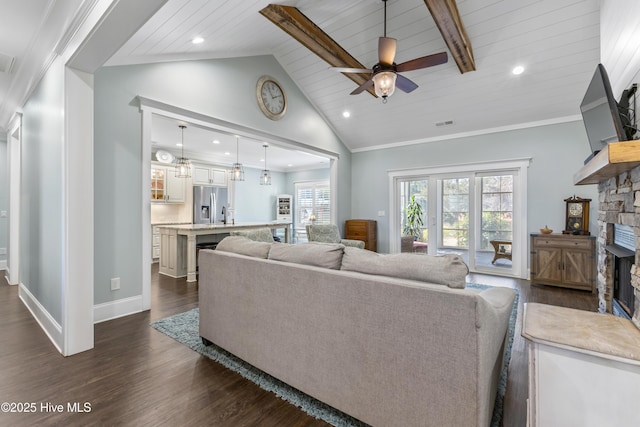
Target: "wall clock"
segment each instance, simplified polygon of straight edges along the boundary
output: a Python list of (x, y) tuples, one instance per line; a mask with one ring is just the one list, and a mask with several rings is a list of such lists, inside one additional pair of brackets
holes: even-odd
[(258, 80), (256, 88), (256, 93), (258, 104), (262, 112), (271, 120), (280, 120), (285, 114), (287, 106), (287, 102), (285, 93), (282, 87), (274, 78), (267, 76), (263, 76)]
[(589, 206), (591, 199), (584, 199), (574, 196), (564, 200), (566, 204), (566, 210), (565, 229), (562, 234), (590, 235), (589, 228)]

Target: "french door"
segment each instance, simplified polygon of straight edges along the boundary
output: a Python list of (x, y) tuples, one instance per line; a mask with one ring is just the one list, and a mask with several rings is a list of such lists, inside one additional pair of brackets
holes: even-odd
[[(460, 255), (469, 266), (471, 271), (520, 277), (525, 277), (526, 255), (526, 166), (501, 165), (509, 168), (484, 168), (487, 170), (424, 170), (411, 173), (391, 173), (392, 191), (391, 243), (390, 252), (403, 252), (426, 253), (433, 255), (452, 253)], [(406, 237), (407, 224), (410, 225), (409, 202), (413, 199), (423, 207), (422, 230), (412, 238)]]

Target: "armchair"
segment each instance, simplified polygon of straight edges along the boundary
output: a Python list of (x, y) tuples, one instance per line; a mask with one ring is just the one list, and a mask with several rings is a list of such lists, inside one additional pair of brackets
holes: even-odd
[(307, 225), (306, 228), (308, 240), (310, 242), (335, 243), (340, 243), (346, 246), (356, 247), (362, 249), (365, 247), (365, 242), (360, 240), (341, 239), (337, 224), (317, 224), (315, 225)]

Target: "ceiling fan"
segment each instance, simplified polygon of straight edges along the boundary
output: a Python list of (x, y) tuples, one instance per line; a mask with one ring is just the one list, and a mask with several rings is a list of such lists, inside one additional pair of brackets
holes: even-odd
[(334, 70), (344, 73), (349, 73), (370, 74), (370, 78), (353, 91), (350, 95), (355, 95), (359, 94), (373, 86), (375, 90), (376, 95), (382, 98), (384, 104), (387, 102), (387, 98), (393, 94), (396, 86), (401, 90), (407, 93), (411, 92), (419, 86), (409, 79), (397, 73), (416, 70), (443, 64), (449, 60), (446, 52), (442, 52), (418, 58), (397, 64), (394, 61), (396, 53), (397, 39), (387, 37), (386, 30), (386, 10), (387, 0), (382, 0), (384, 3), (384, 36), (379, 38), (378, 47), (378, 62), (371, 69), (334, 67)]
[[(352, 94), (357, 94), (366, 91), (375, 97), (382, 96), (385, 102), (397, 85), (402, 91), (409, 92), (417, 88), (416, 84), (398, 73), (432, 66), (447, 62), (447, 53), (435, 54), (398, 64), (394, 63), (396, 47), (396, 39), (386, 37), (386, 0), (381, 0), (385, 2), (385, 33), (379, 42), (379, 62), (370, 70), (351, 55), (296, 7), (277, 4), (270, 4), (259, 11), (262, 15), (333, 67), (338, 67), (343, 74), (359, 86)], [(423, 0), (427, 7), (461, 73), (475, 70), (475, 62), (470, 42), (463, 25), (455, 0)], [(383, 82), (389, 89), (377, 94), (378, 86), (382, 88)], [(379, 86), (376, 80), (380, 80)]]

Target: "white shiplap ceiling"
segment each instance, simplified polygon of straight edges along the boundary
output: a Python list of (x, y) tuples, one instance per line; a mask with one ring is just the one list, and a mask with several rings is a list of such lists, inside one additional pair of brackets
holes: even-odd
[[(216, 1), (196, 0), (169, 0), (165, 7), (142, 27), (108, 63), (115, 64), (175, 60), (181, 58), (208, 58), (263, 54), (273, 54), (294, 81), (331, 125), (345, 144), (354, 151), (392, 144), (419, 142), (454, 134), (468, 134), (488, 129), (521, 126), (535, 122), (560, 121), (579, 116), (579, 104), (599, 58), (599, 5), (597, 0), (458, 0), (457, 5), (473, 47), (477, 71), (461, 74), (452, 59), (445, 65), (404, 73), (421, 87), (409, 95), (398, 91), (385, 104), (366, 93), (350, 96), (355, 84), (343, 76), (329, 69), (328, 65), (257, 12), (270, 2), (265, 0)], [(363, 64), (370, 66), (377, 62), (377, 38), (382, 35), (383, 3), (378, 0), (300, 0), (283, 2), (297, 7)], [(387, 35), (398, 39), (397, 63), (448, 49), (422, 0), (388, 0)], [(522, 64), (526, 71), (520, 76), (511, 75), (511, 69)], [(202, 45), (194, 45), (189, 41), (198, 34), (206, 39)], [(341, 114), (348, 109), (352, 116), (346, 120)], [(453, 121), (450, 126), (435, 126), (444, 121)]]
[[(452, 59), (445, 65), (404, 73), (421, 87), (408, 95), (397, 90), (386, 105), (366, 93), (350, 96), (355, 84), (338, 73), (258, 13), (270, 0), (168, 0), (166, 4), (121, 47), (106, 65), (118, 65), (189, 59), (220, 58), (272, 54), (350, 149), (356, 151), (391, 145), (419, 142), (498, 129), (526, 126), (533, 123), (562, 121), (579, 117), (579, 104), (600, 57), (599, 0), (458, 0), (457, 5), (473, 47), (477, 71), (461, 74)], [(363, 64), (370, 66), (377, 62), (377, 40), (383, 31), (383, 3), (379, 0), (292, 0), (280, 2), (297, 7)], [(389, 0), (387, 35), (398, 39), (397, 62), (448, 50), (423, 0)], [(48, 5), (56, 2), (0, 0), (0, 5), (7, 5), (13, 20), (14, 10), (26, 13), (18, 4), (33, 7), (38, 4)], [(31, 27), (39, 25), (46, 8), (31, 11)], [(511, 70), (517, 64), (527, 68), (521, 76), (512, 76)], [(204, 37), (205, 43), (193, 45), (190, 40), (197, 35)], [(0, 52), (11, 54), (10, 47), (0, 44)], [(347, 120), (341, 115), (346, 108), (352, 116)], [(453, 121), (450, 126), (435, 126), (444, 121)], [(0, 41), (7, 38), (0, 27)], [(37, 37), (25, 38), (33, 44)], [(29, 42), (19, 49), (28, 49)]]

